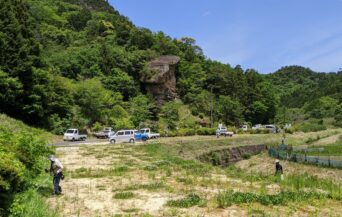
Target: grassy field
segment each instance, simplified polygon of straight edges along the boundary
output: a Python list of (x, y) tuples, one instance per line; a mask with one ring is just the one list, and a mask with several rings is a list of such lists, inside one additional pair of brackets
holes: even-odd
[[(261, 154), (239, 162), (228, 168), (222, 168), (199, 162), (195, 160), (197, 155), (209, 150), (230, 146), (235, 146), (257, 144), (278, 144), (280, 140), (280, 135), (268, 134), (270, 135), (239, 135), (232, 138), (199, 137), (165, 138), (140, 145), (121, 145), (66, 147), (57, 149), (58, 156), (66, 168), (66, 178), (62, 184), (64, 195), (60, 197), (48, 197), (48, 203), (63, 216), (139, 216), (143, 217), (154, 216), (302, 216), (340, 216), (342, 212), (342, 170), (322, 168), (288, 162), (282, 162), (285, 173), (285, 179), (281, 181), (280, 177), (274, 176), (274, 160), (265, 154)], [(315, 133), (290, 135), (287, 141), (296, 141), (296, 145), (307, 145), (306, 140), (317, 135), (326, 138), (337, 136), (336, 132), (330, 131)]]

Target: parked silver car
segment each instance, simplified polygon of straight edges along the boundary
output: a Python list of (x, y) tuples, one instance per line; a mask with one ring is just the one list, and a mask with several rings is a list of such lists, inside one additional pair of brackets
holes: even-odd
[(131, 143), (135, 143), (135, 133), (138, 131), (136, 130), (121, 130), (119, 131), (109, 138), (109, 140), (111, 144), (120, 143), (128, 142)]

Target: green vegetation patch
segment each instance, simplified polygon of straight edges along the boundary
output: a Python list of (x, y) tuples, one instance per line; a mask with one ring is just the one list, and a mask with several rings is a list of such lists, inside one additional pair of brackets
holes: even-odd
[(134, 197), (134, 193), (132, 192), (117, 192), (119, 193), (115, 193), (113, 197), (115, 199), (122, 199), (122, 200), (126, 199), (130, 199)]
[(308, 191), (301, 191), (295, 192), (287, 191), (279, 193), (280, 194), (270, 195), (264, 194), (260, 195), (252, 193), (235, 192), (231, 190), (219, 194), (217, 197), (217, 202), (219, 207), (222, 208), (228, 207), (234, 204), (251, 203), (255, 203), (255, 202), (259, 203), (263, 205), (285, 205), (289, 202), (298, 202), (310, 200), (315, 199), (321, 199), (330, 197), (329, 195), (315, 192)]
[(91, 178), (89, 177), (96, 178), (100, 178), (110, 176), (121, 176), (125, 174), (129, 171), (129, 167), (125, 165), (118, 165), (120, 166), (116, 166), (111, 169), (106, 169), (108, 170), (102, 169), (82, 168), (77, 169), (73, 172), (70, 172), (72, 178)]
[(198, 195), (194, 193), (191, 193), (184, 198), (176, 200), (171, 200), (167, 201), (166, 205), (171, 207), (188, 208), (196, 205), (200, 205), (204, 203), (205, 203), (205, 201), (201, 199)]
[[(121, 191), (131, 191), (135, 190), (144, 189), (149, 191), (153, 191), (167, 187), (163, 182), (154, 182), (156, 183), (142, 184), (136, 184), (128, 186), (122, 189), (119, 190)], [(118, 191), (118, 189), (114, 190), (112, 191)]]
[(45, 198), (36, 191), (36, 189), (31, 189), (27, 191), (19, 194), (15, 196), (15, 198), (10, 210), (10, 217), (24, 217), (22, 216), (29, 217), (57, 217), (59, 216), (57, 212), (53, 210), (51, 210), (47, 203), (46, 204)]

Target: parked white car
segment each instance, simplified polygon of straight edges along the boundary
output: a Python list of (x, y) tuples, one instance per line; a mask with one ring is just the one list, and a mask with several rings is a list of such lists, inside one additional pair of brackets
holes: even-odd
[(242, 125), (240, 128), (242, 131), (247, 132), (248, 130), (248, 125)]
[(131, 143), (135, 143), (135, 133), (138, 131), (136, 130), (121, 130), (119, 131), (109, 138), (109, 140), (111, 144), (120, 143), (128, 142)]
[(86, 140), (87, 136), (88, 135), (83, 134), (79, 134), (79, 130), (77, 129), (68, 129), (64, 134), (63, 140), (66, 141), (82, 141)]
[(265, 125), (265, 129), (269, 130), (271, 133), (277, 133), (277, 127), (274, 125)]

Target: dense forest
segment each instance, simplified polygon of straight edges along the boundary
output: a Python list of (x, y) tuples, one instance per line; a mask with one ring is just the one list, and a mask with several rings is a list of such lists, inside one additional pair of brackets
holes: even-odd
[[(233, 66), (208, 59), (194, 39), (186, 37), (175, 39), (162, 32), (152, 32), (148, 29), (136, 26), (103, 0), (1, 0), (0, 17), (0, 89), (0, 112), (37, 127), (43, 128), (60, 135), (67, 127), (78, 127), (84, 129), (106, 125), (113, 126), (115, 129), (148, 126), (160, 131), (167, 125), (172, 130), (183, 128), (197, 128), (199, 122), (223, 122), (227, 125), (236, 126), (245, 123), (250, 124), (292, 122), (296, 120), (290, 114), (295, 113), (303, 119), (313, 118), (336, 117), (336, 124), (341, 122), (341, 92), (342, 73), (316, 73), (309, 69), (298, 66), (285, 67), (270, 75), (263, 75), (252, 69), (243, 70), (241, 66)], [(147, 73), (146, 66), (149, 61), (162, 55), (176, 55), (182, 58), (177, 68), (177, 91), (179, 99), (158, 107), (152, 98), (144, 92), (139, 78)]]

